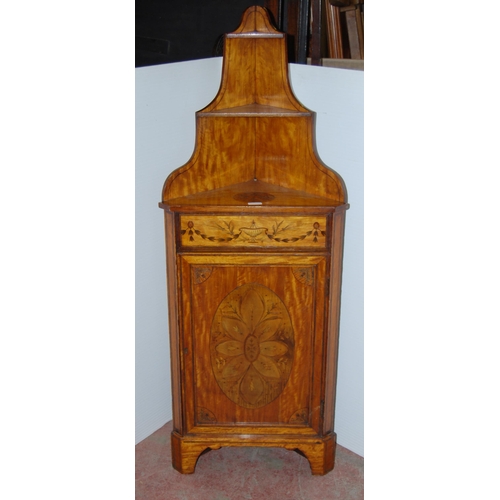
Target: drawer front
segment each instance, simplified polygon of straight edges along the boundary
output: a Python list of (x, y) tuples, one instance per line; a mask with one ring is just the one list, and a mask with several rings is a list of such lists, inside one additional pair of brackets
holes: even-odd
[(277, 247), (281, 248), (288, 247), (323, 248), (327, 247), (327, 219), (326, 215), (312, 216), (248, 216), (230, 215), (226, 216), (214, 215), (180, 215), (179, 233), (181, 245), (188, 247)]

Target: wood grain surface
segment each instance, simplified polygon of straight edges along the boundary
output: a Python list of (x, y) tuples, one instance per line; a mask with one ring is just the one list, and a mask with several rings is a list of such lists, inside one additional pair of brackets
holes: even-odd
[(200, 453), (223, 446), (274, 446), (301, 452), (309, 459), (312, 474), (325, 474), (333, 468), (335, 451), (334, 414), (344, 223), (347, 206), (345, 185), (340, 177), (317, 158), (314, 141), (314, 114), (296, 101), (288, 80), (285, 37), (272, 26), (264, 9), (253, 6), (245, 12), (240, 28), (226, 38), (221, 88), (215, 99), (197, 115), (196, 145), (192, 158), (168, 177), (164, 185), (160, 206), (165, 212), (168, 299), (169, 303), (174, 419), (172, 438), (173, 467), (181, 473), (193, 473)]

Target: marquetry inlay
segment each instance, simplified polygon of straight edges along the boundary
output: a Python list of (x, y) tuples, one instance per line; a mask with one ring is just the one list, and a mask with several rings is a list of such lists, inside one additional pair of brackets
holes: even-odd
[(197, 419), (199, 423), (203, 424), (212, 423), (216, 423), (217, 421), (216, 417), (215, 417), (214, 413), (207, 409), (202, 407), (198, 407), (197, 412)]
[(289, 314), (281, 299), (270, 289), (262, 285), (254, 283), (240, 286), (227, 295), (218, 307), (212, 324), (211, 339), (211, 355), (213, 371), (219, 386), (226, 396), (235, 403), (246, 408), (258, 408), (269, 403), (279, 396), (286, 384), (291, 370), (294, 352), (294, 334)]
[(233, 218), (224, 216), (209, 216), (183, 215), (180, 219), (180, 231), (182, 244), (186, 246), (245, 246), (272, 247), (295, 246), (321, 248), (326, 245), (326, 216), (290, 216), (285, 218), (242, 216)]
[(311, 286), (314, 284), (314, 267), (302, 267), (300, 268), (292, 268), (292, 271), (296, 279), (302, 283)]
[(194, 267), (193, 270), (193, 279), (195, 284), (200, 284), (207, 280), (211, 275), (213, 268), (211, 267)]
[(301, 425), (306, 425), (308, 422), (308, 412), (309, 414), (308, 408), (303, 408), (299, 410), (298, 410), (290, 417), (289, 422), (290, 424)]

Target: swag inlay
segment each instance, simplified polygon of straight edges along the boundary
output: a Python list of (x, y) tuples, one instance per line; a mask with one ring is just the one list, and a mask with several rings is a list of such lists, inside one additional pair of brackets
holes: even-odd
[(326, 236), (326, 230), (321, 228), (321, 224), (316, 221), (312, 223), (312, 227), (304, 232), (298, 232), (293, 222), (283, 220), (273, 222), (269, 227), (265, 226), (261, 223), (257, 223), (253, 219), (250, 225), (237, 227), (237, 223), (233, 221), (221, 221), (221, 223), (214, 221), (210, 224), (211, 234), (204, 228), (199, 229), (192, 220), (188, 220), (185, 228), (180, 230), (180, 234), (188, 237), (189, 242), (195, 242), (198, 235), (202, 240), (220, 243), (231, 242), (237, 240), (242, 243), (262, 243), (269, 240), (281, 243), (295, 243), (309, 238), (313, 243), (317, 243)]

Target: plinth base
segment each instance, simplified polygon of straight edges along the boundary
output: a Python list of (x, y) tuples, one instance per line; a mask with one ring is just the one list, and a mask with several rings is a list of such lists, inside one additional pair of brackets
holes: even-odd
[(255, 436), (242, 438), (234, 436), (187, 436), (183, 437), (174, 431), (171, 435), (172, 451), (172, 466), (179, 472), (185, 474), (194, 473), (197, 461), (200, 455), (205, 452), (227, 446), (266, 447), (279, 447), (298, 452), (308, 459), (313, 475), (323, 475), (333, 470), (334, 464), (336, 441), (336, 434), (332, 433), (322, 438), (305, 437), (261, 436)]

